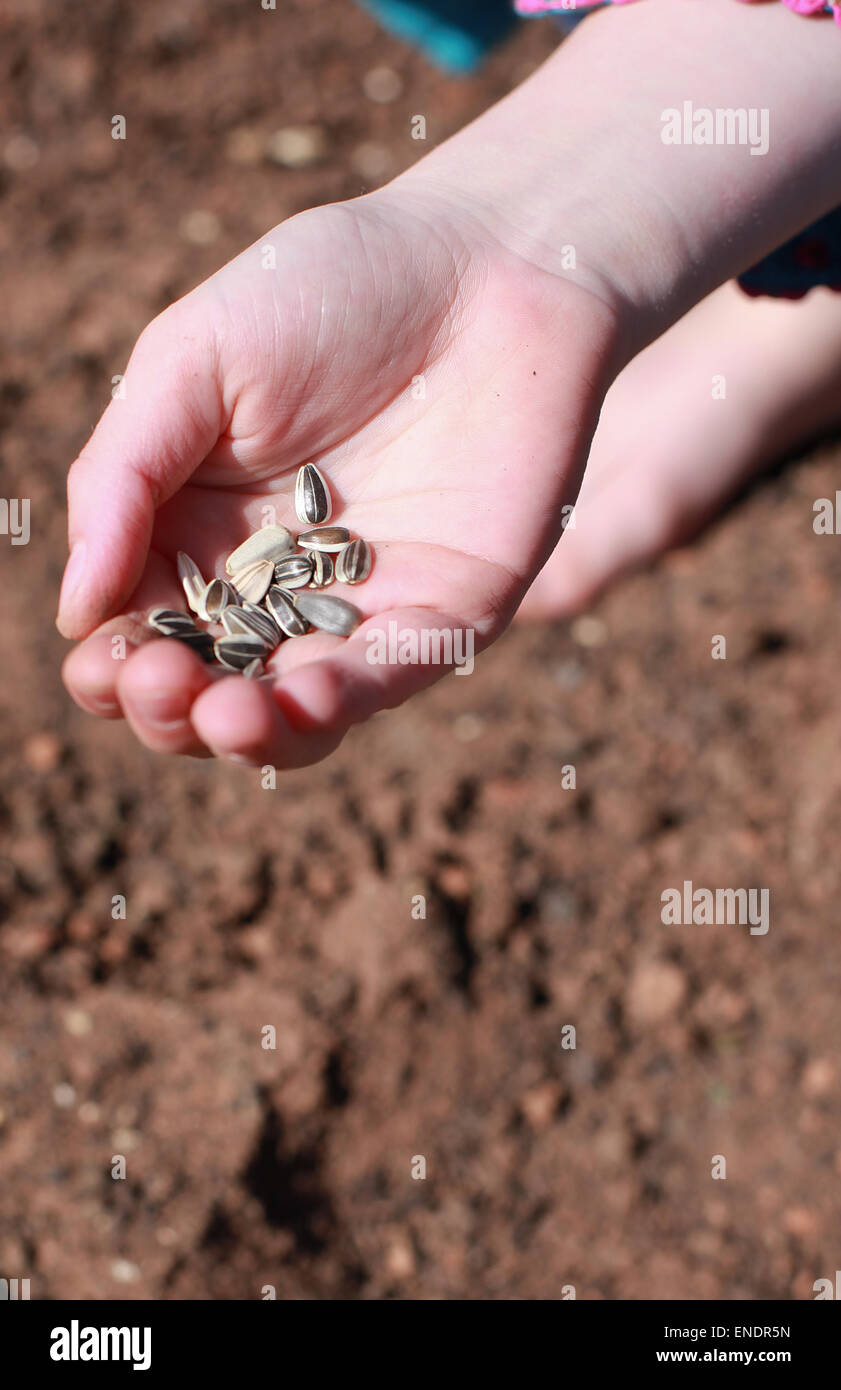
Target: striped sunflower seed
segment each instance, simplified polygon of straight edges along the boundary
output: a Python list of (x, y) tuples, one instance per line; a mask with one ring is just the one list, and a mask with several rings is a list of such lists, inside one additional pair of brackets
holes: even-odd
[(350, 533), (346, 528), (338, 526), (316, 528), (300, 533), (297, 539), (299, 545), (307, 549), (313, 549), (330, 552), (339, 552), (350, 540)]
[(332, 514), (332, 501), (329, 489), (323, 476), (313, 463), (308, 463), (300, 468), (296, 477), (295, 498), (296, 513), (300, 522), (312, 526), (328, 521)]
[(370, 574), (372, 563), (372, 554), (370, 546), (363, 539), (357, 539), (349, 543), (343, 550), (338, 553), (335, 564), (335, 573), (337, 581), (353, 585), (364, 581)]
[(293, 637), (303, 635), (308, 631), (308, 623), (298, 610), (298, 601), (303, 596), (299, 594), (297, 599), (276, 585), (269, 590), (266, 600), (266, 604), (281, 630), (288, 636)]
[(208, 633), (194, 628), (192, 632), (184, 631), (173, 631), (165, 635), (171, 640), (175, 640), (188, 646), (198, 654), (205, 662), (212, 663), (214, 658), (214, 643), (212, 638)]
[(239, 611), (247, 627), (240, 630), (255, 632), (269, 644), (272, 650), (279, 645), (283, 637), (281, 630), (271, 613), (256, 604), (245, 603)]
[(266, 641), (270, 641), (273, 649), (282, 641), (282, 633), (269, 612), (256, 605), (246, 604), (239, 608), (232, 608), (225, 611), (220, 621), (226, 635), (233, 636), (249, 633), (259, 635)]
[(221, 616), (220, 623), (226, 635), (235, 635), (254, 630), (246, 616), (242, 607), (232, 607), (225, 610)]
[(190, 608), (194, 612), (198, 612), (198, 605), (206, 583), (197, 565), (185, 552), (179, 551), (177, 555), (177, 572)]
[(255, 632), (219, 637), (214, 644), (213, 649), (218, 662), (230, 669), (241, 671), (256, 659), (263, 660), (268, 653), (267, 644)]
[(273, 565), (285, 554), (295, 550), (295, 540), (287, 528), (281, 525), (266, 526), (255, 532), (230, 554), (226, 561), (226, 570), (229, 576), (233, 577), (246, 566), (258, 561), (271, 561)]
[(241, 600), (258, 604), (264, 597), (274, 579), (274, 563), (267, 559), (258, 559), (233, 572), (231, 583)]
[(340, 598), (333, 596), (303, 592), (296, 595), (296, 607), (299, 614), (315, 627), (327, 632), (342, 636), (349, 636), (362, 620), (362, 614), (351, 604)]
[(151, 609), (147, 616), (148, 623), (157, 631), (163, 635), (171, 635), (176, 632), (198, 632), (192, 617), (187, 613), (162, 607)]
[(237, 597), (231, 584), (219, 578), (215, 578), (208, 583), (200, 596), (197, 612), (200, 619), (206, 622), (217, 622), (227, 607), (237, 605)]
[(313, 556), (316, 552), (311, 553), (290, 555), (276, 563), (274, 573), (274, 581), (276, 585), (286, 589), (293, 589), (302, 587), (309, 583), (313, 573)]
[(328, 586), (334, 578), (334, 564), (332, 556), (323, 550), (313, 550), (309, 552), (313, 563), (311, 580), (308, 587), (315, 588), (322, 588)]
[(253, 679), (258, 679), (266, 674), (264, 663), (260, 658), (254, 658), (243, 670), (243, 674), (246, 678)]

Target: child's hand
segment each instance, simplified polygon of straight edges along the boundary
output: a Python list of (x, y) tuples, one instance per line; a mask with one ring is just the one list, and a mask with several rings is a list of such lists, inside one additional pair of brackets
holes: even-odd
[[(609, 372), (615, 337), (615, 313), (596, 295), (532, 264), (443, 198), (388, 190), (351, 203), (310, 211), (279, 227), (152, 323), (136, 346), (125, 376), (123, 398), (112, 401), (69, 479), (71, 557), (62, 593), (59, 623), (66, 636), (84, 640), (67, 658), (64, 679), (80, 706), (106, 717), (126, 716), (140, 740), (154, 749), (293, 766), (315, 761), (334, 748), (350, 725), (399, 702), (443, 673), (441, 667), (369, 664), (368, 630), (472, 628), (477, 650), (500, 634), (560, 534), (564, 504), (573, 501)], [(177, 550), (187, 550), (208, 577), (223, 572), (223, 558), (275, 508), (273, 519), (297, 529), (292, 501), (296, 468), (313, 458), (333, 489), (335, 520), (372, 542), (376, 562), (368, 582), (346, 593), (367, 619), (348, 641), (317, 633), (282, 644), (268, 664), (274, 683), (217, 675), (177, 641), (144, 641), (143, 614), (153, 605), (185, 607), (174, 565)], [(112, 637), (128, 637), (126, 659)]]

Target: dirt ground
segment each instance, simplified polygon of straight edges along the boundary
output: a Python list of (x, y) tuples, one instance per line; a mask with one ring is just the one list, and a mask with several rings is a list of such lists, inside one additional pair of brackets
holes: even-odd
[[(32, 540), (24, 548), (0, 539), (3, 660), (0, 670), (0, 1277), (30, 1277), (32, 1298), (258, 1299), (267, 1284), (289, 1299), (555, 1299), (571, 1284), (580, 1299), (804, 1299), (840, 1265), (841, 1107), (838, 1088), (841, 668), (839, 543), (812, 531), (812, 501), (836, 493), (839, 451), (826, 446), (765, 482), (703, 540), (601, 602), (594, 623), (512, 631), (466, 679), (451, 678), (402, 709), (357, 730), (325, 765), (285, 777), (277, 792), (235, 767), (161, 760), (136, 746), (124, 728), (87, 719), (63, 695), (53, 614), (64, 553), (64, 477), (146, 320), (287, 214), (375, 186), (417, 157), (409, 117), (422, 112), (438, 141), (523, 77), (555, 42), (548, 25), (525, 26), (475, 79), (445, 78), (345, 0), (283, 0), (274, 14), (235, 0), (160, 0), (79, 7), (11, 0), (2, 31), (3, 362), (0, 395), (3, 495), (31, 498)], [(662, 925), (659, 895), (681, 882), (770, 888), (772, 929)], [(277, 130), (317, 126), (306, 167), (279, 165)], [(712, 635), (727, 635), (727, 661), (710, 660)], [(110, 139), (115, 113), (127, 116), (128, 140)], [(727, 1181), (712, 1180), (713, 1155), (726, 1156)], [(125, 1156), (126, 1180), (111, 1178), (113, 1155)], [(126, 897), (126, 921), (111, 917), (114, 895)], [(264, 1026), (278, 1030), (275, 1051), (260, 1046)], [(427, 897), (426, 920), (412, 918), (415, 894)]]

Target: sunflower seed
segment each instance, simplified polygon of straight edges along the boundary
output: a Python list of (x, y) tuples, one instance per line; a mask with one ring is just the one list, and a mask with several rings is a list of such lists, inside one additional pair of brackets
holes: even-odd
[(231, 606), (221, 614), (220, 623), (226, 635), (235, 635), (254, 630), (244, 613), (244, 608)]
[(346, 636), (353, 632), (362, 620), (362, 615), (354, 606), (339, 598), (334, 596), (304, 592), (296, 595), (296, 606), (298, 613), (315, 627), (327, 632), (342, 636)]
[(350, 535), (347, 529), (343, 527), (336, 526), (317, 528), (300, 533), (297, 538), (299, 546), (309, 549), (314, 549), (331, 552), (340, 551), (350, 540)]
[(236, 635), (220, 637), (214, 644), (215, 657), (224, 665), (235, 670), (242, 670), (256, 659), (262, 660), (268, 653), (267, 645), (260, 636), (254, 633), (245, 633)]
[(261, 528), (249, 537), (229, 555), (226, 561), (226, 570), (229, 576), (234, 577), (237, 571), (257, 561), (271, 561), (273, 565), (285, 554), (295, 550), (295, 541), (288, 529), (280, 524)]
[(281, 630), (288, 636), (293, 637), (305, 634), (308, 628), (308, 623), (297, 610), (297, 601), (293, 596), (277, 586), (273, 586), (269, 591), (266, 600), (266, 604)]
[(258, 603), (262, 600), (273, 581), (274, 575), (274, 564), (270, 560), (262, 559), (252, 562), (239, 569), (232, 575), (231, 582), (236, 592), (243, 601)]
[(198, 612), (198, 604), (206, 585), (205, 581), (197, 565), (185, 552), (179, 551), (177, 555), (177, 572), (189, 605), (193, 612)]
[(295, 495), (296, 514), (300, 522), (311, 526), (328, 521), (332, 514), (332, 501), (326, 481), (314, 464), (308, 463), (299, 469), (296, 480)]
[(198, 632), (191, 614), (162, 607), (151, 609), (147, 617), (148, 624), (164, 635), (170, 635), (177, 631)]
[(349, 543), (337, 556), (335, 564), (335, 573), (337, 581), (353, 585), (364, 581), (370, 573), (372, 562), (372, 554), (370, 546), (363, 539), (357, 539)]
[(245, 634), (256, 634), (266, 642), (270, 642), (272, 648), (276, 647), (282, 639), (282, 633), (269, 612), (259, 606), (247, 604), (240, 608), (231, 608), (224, 613), (221, 620), (226, 635), (233, 636)]
[(334, 578), (334, 563), (331, 555), (321, 550), (313, 550), (309, 552), (313, 562), (312, 577), (308, 587), (321, 588), (328, 586)]
[(275, 565), (274, 576), (274, 583), (282, 588), (291, 589), (305, 586), (311, 579), (313, 572), (313, 553), (291, 555), (284, 558)]
[(271, 613), (265, 609), (254, 604), (245, 603), (239, 611), (242, 619), (246, 625), (241, 631), (251, 631), (262, 637), (270, 646), (272, 650), (279, 645), (283, 637), (281, 630)]
[(243, 674), (246, 678), (253, 679), (258, 679), (266, 674), (264, 663), (260, 658), (254, 658), (243, 670)]
[(224, 580), (215, 577), (204, 589), (198, 603), (197, 613), (201, 620), (207, 622), (217, 622), (227, 607), (237, 605), (237, 597), (231, 584)]
[(209, 663), (214, 660), (214, 643), (210, 635), (195, 628), (192, 632), (184, 631), (175, 631), (165, 634), (169, 640), (176, 640), (188, 646), (193, 650), (205, 661)]

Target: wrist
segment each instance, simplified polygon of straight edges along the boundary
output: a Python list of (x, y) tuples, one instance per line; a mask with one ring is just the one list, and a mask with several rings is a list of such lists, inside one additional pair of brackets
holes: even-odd
[[(721, 283), (740, 273), (841, 200), (841, 103), (838, 99), (841, 42), (835, 28), (794, 16), (783, 6), (742, 6), (723, 0), (648, 0), (645, 4), (603, 10), (589, 18), (532, 77), (474, 123), (428, 155), (392, 185), (432, 206), (450, 207), (499, 244), (551, 276), (565, 277), (604, 302), (616, 320), (621, 354), (627, 361)], [(731, 141), (677, 148), (663, 138), (664, 116), (692, 95), (704, 109), (723, 112), (772, 110), (770, 149), (759, 159)], [(802, 101), (807, 83), (812, 110), (804, 119)]]
[(645, 258), (634, 258), (641, 236), (615, 250), (611, 244), (612, 227), (596, 192), (594, 171), (580, 169), (576, 178), (570, 166), (566, 190), (518, 157), (516, 145), (500, 149), (488, 136), (481, 119), (379, 191), (387, 198), (394, 196), (428, 222), (430, 229), (455, 229), (468, 254), (479, 248), (491, 260), (499, 254), (544, 278), (548, 293), (579, 295), (590, 303), (595, 316), (604, 321), (606, 337), (610, 339), (611, 379), (658, 332), (653, 328), (646, 334), (644, 307), (649, 290), (642, 277)]

